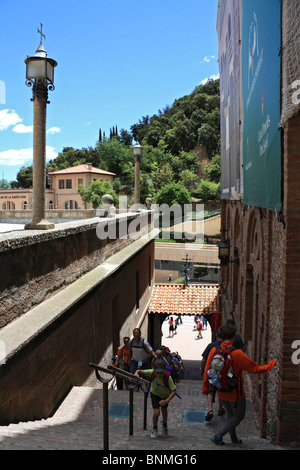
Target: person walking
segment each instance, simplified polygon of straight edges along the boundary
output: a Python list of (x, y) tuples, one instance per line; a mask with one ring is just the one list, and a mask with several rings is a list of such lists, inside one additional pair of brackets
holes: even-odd
[[(129, 345), (130, 338), (128, 337), (124, 337), (123, 340), (123, 346), (119, 348), (113, 364), (113, 366), (118, 367), (122, 370), (129, 371), (129, 368), (131, 356), (131, 351), (128, 345)], [(123, 381), (124, 380), (119, 377), (116, 378), (117, 388), (119, 390), (123, 390)]]
[[(235, 338), (233, 344), (234, 347), (240, 349), (244, 350), (244, 343), (242, 338), (240, 334), (239, 334), (236, 329)], [(226, 321), (226, 325), (229, 326), (235, 327), (235, 323), (233, 319), (229, 319)]]
[(151, 434), (151, 438), (156, 438), (158, 434), (158, 421), (161, 409), (163, 424), (163, 435), (168, 435), (168, 428), (167, 424), (168, 412), (167, 408), (170, 401), (176, 394), (176, 387), (172, 378), (171, 375), (166, 376), (167, 372), (165, 362), (160, 359), (154, 360), (154, 368), (146, 370), (138, 369), (135, 373), (136, 376), (144, 375), (151, 378), (151, 382), (150, 393), (153, 410), (153, 428)]
[(201, 320), (199, 319), (197, 323), (197, 330), (198, 332), (197, 339), (203, 339), (202, 332), (203, 325), (202, 324)]
[(174, 324), (173, 317), (171, 316), (168, 322), (169, 326), (169, 336), (171, 339), (174, 335)]
[(177, 323), (178, 321), (175, 317), (174, 321), (174, 325), (173, 327), (174, 333), (173, 331), (173, 336), (177, 334)]
[[(263, 374), (268, 372), (273, 369), (276, 364), (276, 360), (271, 360), (267, 365), (259, 366), (256, 362), (251, 360), (241, 349), (234, 349), (230, 351), (232, 360), (233, 374), (238, 379), (237, 388), (227, 392), (217, 390), (217, 394), (221, 399), (226, 410), (227, 416), (225, 423), (216, 434), (212, 437), (212, 441), (217, 445), (226, 445), (222, 438), (229, 432), (232, 443), (242, 444), (242, 440), (237, 437), (236, 432), (236, 428), (245, 417), (246, 407), (246, 401), (243, 383), (243, 370), (255, 374)], [(224, 350), (231, 348), (235, 338), (236, 328), (230, 325), (226, 325), (221, 328), (220, 335), (222, 339), (221, 348)], [(218, 349), (215, 346), (210, 352), (207, 361), (204, 375), (202, 393), (207, 396), (210, 392), (210, 385), (208, 373), (210, 369), (213, 358)]]
[(141, 337), (141, 331), (138, 327), (133, 330), (133, 339), (130, 340), (128, 345), (131, 352), (131, 358), (129, 366), (129, 373), (134, 374), (137, 369), (144, 369), (148, 368), (149, 356), (153, 356), (156, 360), (157, 356), (150, 344), (145, 339)]
[[(202, 353), (202, 357), (200, 369), (200, 375), (203, 380), (205, 368), (206, 363), (210, 352), (214, 347), (218, 349), (221, 345), (222, 339), (220, 336), (220, 328), (216, 333), (216, 340), (208, 345)], [(205, 420), (210, 422), (214, 416), (213, 411), (214, 392), (213, 387), (210, 383), (210, 391), (207, 395), (208, 408), (209, 408), (208, 412), (205, 417)], [(222, 401), (218, 396), (218, 416), (223, 416), (225, 412)]]

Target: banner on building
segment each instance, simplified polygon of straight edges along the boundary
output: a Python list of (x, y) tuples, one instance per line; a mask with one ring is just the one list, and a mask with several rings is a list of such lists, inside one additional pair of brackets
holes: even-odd
[(219, 0), (218, 19), (217, 31), (218, 29), (219, 55), (220, 85), (220, 113), (221, 135), (221, 199), (238, 199), (241, 191), (240, 160), (240, 75), (239, 42), (240, 37), (239, 28), (239, 2), (235, 0)]
[(281, 61), (280, 57), (281, 39), (281, 0), (243, 0), (242, 5), (242, 68), (243, 120), (243, 164), (244, 186), (244, 201), (246, 205), (261, 207), (271, 210), (281, 210), (281, 138), (279, 126), (280, 122), (280, 67)]

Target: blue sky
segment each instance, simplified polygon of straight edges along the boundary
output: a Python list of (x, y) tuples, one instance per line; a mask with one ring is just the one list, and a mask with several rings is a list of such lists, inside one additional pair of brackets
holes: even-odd
[(218, 45), (216, 28), (217, 14), (217, 0), (83, 0), (54, 0), (50, 2), (14, 0), (0, 0), (0, 174), (0, 179), (14, 180), (21, 166), (32, 164), (32, 136), (33, 105), (30, 100), (32, 92), (25, 84), (25, 57), (35, 54), (40, 38), (37, 29), (42, 22), (46, 38), (43, 43), (49, 57), (58, 61), (55, 71), (55, 90), (49, 93), (50, 103), (47, 107), (47, 161), (56, 156), (65, 147), (84, 148), (96, 146), (100, 127), (108, 137), (110, 128), (117, 125), (119, 131), (123, 128), (129, 131), (131, 125), (137, 123), (142, 116), (155, 114), (177, 99), (190, 93), (208, 77), (218, 77)]

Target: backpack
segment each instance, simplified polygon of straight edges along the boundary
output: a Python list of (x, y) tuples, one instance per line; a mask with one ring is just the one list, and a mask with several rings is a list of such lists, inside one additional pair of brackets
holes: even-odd
[(231, 347), (229, 348), (220, 348), (216, 350), (213, 357), (211, 361), (210, 368), (207, 373), (208, 375), (210, 384), (213, 385), (216, 390), (222, 392), (229, 392), (236, 388), (237, 390), (238, 381), (238, 377), (235, 376), (232, 364), (232, 359), (231, 352), (237, 348)]
[[(134, 339), (135, 338), (133, 338), (129, 341), (128, 346), (132, 352), (132, 346)], [(146, 339), (142, 338), (142, 347), (148, 354), (148, 352), (144, 344), (145, 340)]]
[[(164, 385), (169, 388), (168, 382), (169, 380), (170, 375), (174, 381), (174, 372), (171, 366), (166, 365), (166, 372), (164, 375)], [(151, 376), (149, 386), (147, 392), (147, 396), (148, 396), (151, 386), (151, 382), (155, 379), (156, 375), (157, 374), (153, 371), (152, 375)], [(178, 396), (178, 398), (183, 399), (177, 394), (176, 392), (176, 396)]]

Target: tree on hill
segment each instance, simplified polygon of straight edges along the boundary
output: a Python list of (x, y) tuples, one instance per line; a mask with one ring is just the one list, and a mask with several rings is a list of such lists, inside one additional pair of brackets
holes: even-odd
[(173, 205), (178, 204), (183, 208), (184, 204), (191, 204), (191, 196), (189, 192), (182, 184), (178, 183), (172, 184), (172, 183), (163, 187), (158, 193), (156, 197), (156, 203), (159, 205), (167, 204), (170, 208)]
[(84, 185), (79, 185), (78, 192), (82, 198), (85, 203), (91, 203), (94, 209), (98, 208), (101, 204), (102, 195), (109, 194), (113, 197), (114, 201), (114, 205), (118, 205), (118, 199), (114, 190), (111, 185), (108, 181), (97, 180), (92, 182), (88, 189), (83, 186)]
[[(132, 150), (132, 144), (133, 138), (143, 146), (143, 154), (141, 160), (141, 183), (143, 187), (141, 194), (141, 203), (145, 203), (147, 192), (155, 199), (156, 195), (164, 185), (172, 183), (183, 183), (196, 198), (198, 194), (210, 194), (213, 198), (217, 190), (203, 191), (202, 181), (198, 175), (199, 163), (196, 150), (196, 146), (202, 145), (206, 147), (210, 163), (206, 169), (204, 178), (217, 185), (220, 180), (220, 167), (219, 163), (220, 147), (220, 115), (219, 80), (209, 80), (206, 84), (197, 86), (192, 93), (175, 100), (173, 104), (167, 106), (152, 116), (146, 115), (141, 117), (137, 123), (132, 125), (129, 131), (122, 129), (119, 134), (116, 125), (110, 131), (110, 138), (106, 138), (104, 133), (100, 128), (95, 147), (76, 149), (72, 147), (66, 147), (52, 160), (46, 166), (46, 171), (55, 171), (85, 163), (91, 163), (95, 167), (110, 171), (116, 174), (117, 178), (115, 188), (120, 192), (131, 195), (133, 191), (134, 173), (134, 164)], [(21, 169), (18, 175), (18, 187), (32, 187), (32, 166)]]
[(206, 84), (197, 86), (191, 94), (175, 100), (172, 106), (168, 106), (157, 114), (151, 117), (147, 115), (142, 117), (137, 124), (131, 125), (131, 131), (136, 141), (158, 147), (161, 141), (165, 144), (166, 148), (174, 155), (178, 155), (180, 151), (190, 151), (197, 145), (206, 145), (208, 150), (209, 157), (211, 158), (218, 152), (220, 135), (220, 119), (219, 80), (209, 80)]

